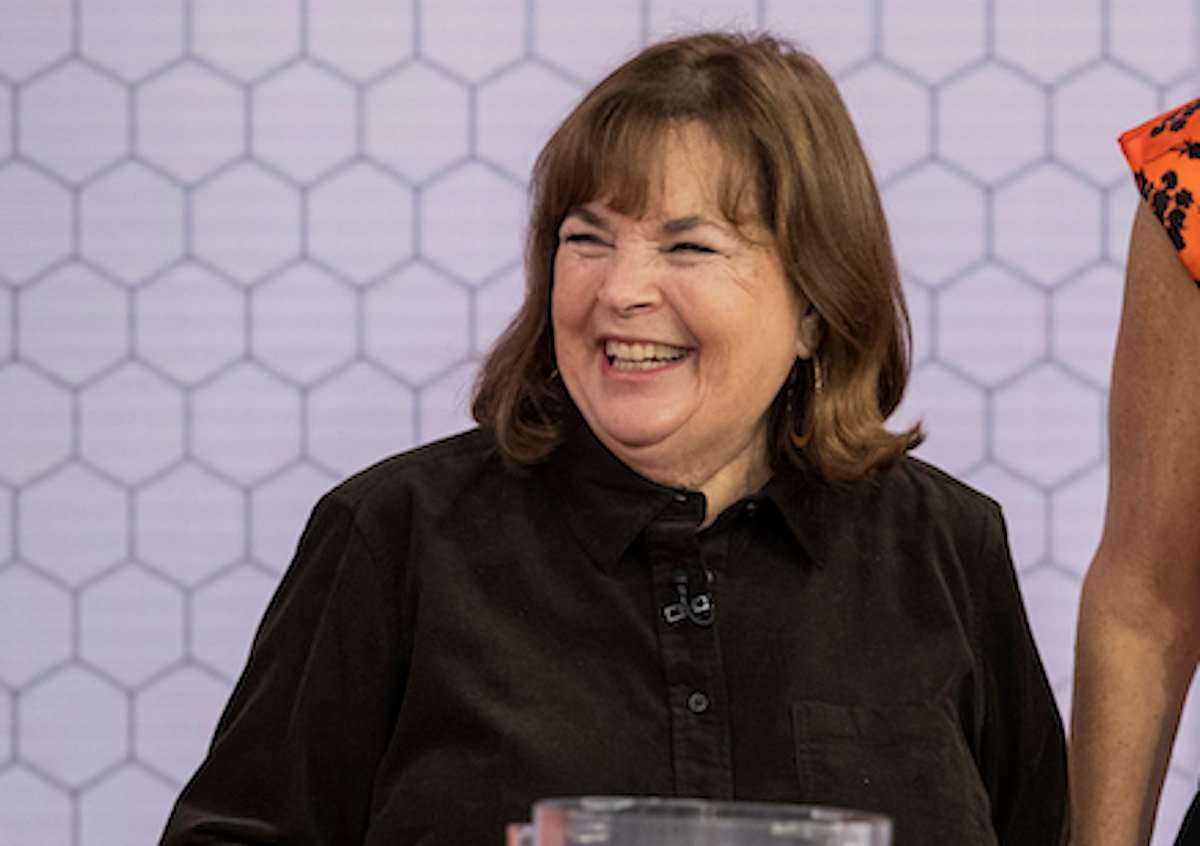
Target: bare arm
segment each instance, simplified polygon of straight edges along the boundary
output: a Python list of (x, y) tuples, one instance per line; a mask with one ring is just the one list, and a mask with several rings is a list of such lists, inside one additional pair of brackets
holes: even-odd
[(1147, 844), (1181, 710), (1200, 652), (1200, 289), (1192, 282), (1163, 228), (1144, 204), (1139, 204), (1131, 241), (1126, 289), (1110, 398), (1110, 477), (1108, 506), (1102, 539), (1084, 582), (1079, 623), (1072, 721), (1071, 765), (1074, 839), (1076, 846)]

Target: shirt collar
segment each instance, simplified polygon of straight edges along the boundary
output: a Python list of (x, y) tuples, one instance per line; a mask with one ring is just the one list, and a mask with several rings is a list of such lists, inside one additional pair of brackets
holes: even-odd
[(878, 488), (874, 477), (847, 483), (830, 482), (815, 471), (806, 471), (789, 464), (775, 473), (761, 493), (764, 499), (771, 502), (790, 530), (806, 562), (818, 567), (831, 558), (832, 548), (854, 545), (874, 509), (872, 491)]
[(611, 571), (639, 534), (652, 522), (662, 516), (693, 521), (698, 525), (704, 513), (704, 496), (696, 492), (679, 490), (655, 483), (640, 476), (614, 456), (581, 420), (573, 428), (567, 439), (553, 454), (546, 467), (546, 478), (567, 524), (593, 560), (603, 569)]
[[(603, 446), (581, 419), (545, 466), (546, 479), (558, 501), (559, 512), (589, 555), (603, 570), (611, 571), (641, 532), (652, 522), (661, 518), (692, 520), (698, 526), (704, 514), (704, 495), (657, 484), (637, 474)], [(825, 546), (855, 529), (846, 522), (861, 512), (863, 482), (846, 485), (830, 483), (814, 473), (790, 465), (779, 468), (762, 490), (751, 498), (760, 505), (771, 503), (798, 544), (803, 559), (817, 567), (826, 557)]]

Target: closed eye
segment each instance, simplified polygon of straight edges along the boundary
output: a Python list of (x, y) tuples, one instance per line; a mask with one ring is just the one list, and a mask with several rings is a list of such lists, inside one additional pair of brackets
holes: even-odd
[(704, 245), (694, 242), (680, 242), (670, 246), (668, 252), (689, 252), (701, 254), (714, 254), (718, 251)]
[(573, 233), (565, 233), (560, 236), (562, 243), (583, 246), (591, 246), (595, 247), (608, 246), (607, 242), (597, 234), (589, 232), (575, 232)]

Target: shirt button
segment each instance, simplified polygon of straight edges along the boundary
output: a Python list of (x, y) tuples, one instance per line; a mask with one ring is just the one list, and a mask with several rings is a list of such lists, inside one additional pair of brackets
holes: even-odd
[(753, 516), (757, 513), (758, 507), (758, 503), (752, 501), (747, 503), (746, 508), (746, 512), (748, 516)]
[(701, 691), (694, 691), (689, 696), (687, 700), (687, 708), (694, 714), (703, 714), (709, 709), (710, 703), (709, 697)]

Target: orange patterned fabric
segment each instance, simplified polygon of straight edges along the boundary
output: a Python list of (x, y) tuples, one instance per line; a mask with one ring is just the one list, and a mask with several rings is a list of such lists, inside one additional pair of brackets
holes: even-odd
[(1140, 193), (1165, 228), (1193, 279), (1200, 287), (1200, 210), (1196, 204), (1200, 190), (1200, 98), (1182, 105), (1120, 135), (1119, 142), (1134, 174)]

